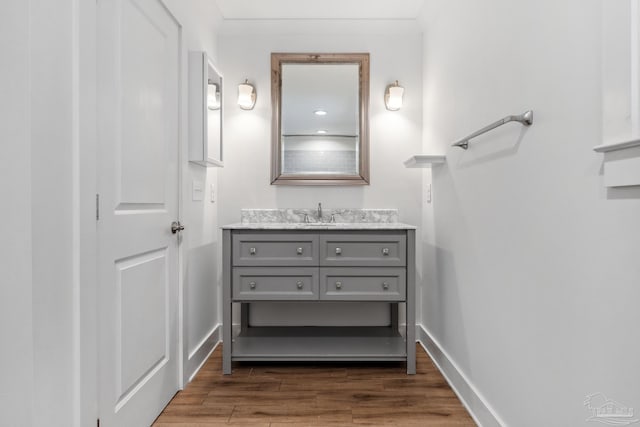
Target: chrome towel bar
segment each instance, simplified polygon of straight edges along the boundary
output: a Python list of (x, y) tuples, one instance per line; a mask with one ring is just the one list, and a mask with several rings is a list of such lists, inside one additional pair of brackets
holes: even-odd
[(533, 110), (529, 110), (520, 115), (510, 115), (503, 118), (453, 143), (452, 146), (456, 146), (466, 150), (468, 148), (469, 140), (483, 134), (512, 121), (516, 121), (526, 126), (530, 126), (533, 122)]

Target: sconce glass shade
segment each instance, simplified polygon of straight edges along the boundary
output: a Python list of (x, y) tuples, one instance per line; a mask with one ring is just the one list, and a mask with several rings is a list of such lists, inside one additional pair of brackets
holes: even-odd
[(245, 82), (238, 85), (238, 104), (242, 109), (246, 110), (250, 110), (254, 108), (256, 100), (256, 93), (255, 89), (253, 85), (249, 84), (248, 80), (245, 80)]
[(404, 88), (398, 84), (397, 80), (394, 84), (390, 85), (386, 88), (385, 95), (385, 105), (388, 110), (392, 111), (396, 111), (400, 109), (403, 104), (403, 100)]
[(220, 92), (217, 84), (209, 82), (207, 89), (207, 108), (210, 110), (216, 110), (220, 109)]

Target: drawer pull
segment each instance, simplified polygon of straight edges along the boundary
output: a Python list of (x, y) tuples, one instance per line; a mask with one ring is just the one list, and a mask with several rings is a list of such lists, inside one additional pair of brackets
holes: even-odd
[(303, 249), (302, 247), (298, 247), (296, 253), (297, 251), (298, 256), (299, 255), (303, 254)]
[(303, 287), (303, 282), (301, 281), (297, 281), (297, 283), (296, 284), (298, 289), (302, 289)]
[(388, 282), (384, 281), (386, 282), (383, 282), (382, 286), (384, 290), (388, 290), (389, 289), (389, 285)]
[(255, 255), (256, 253), (256, 249), (255, 247), (251, 247), (249, 251), (249, 252), (251, 255)]
[(342, 251), (341, 248), (337, 247), (335, 250), (336, 255), (341, 255)]
[(252, 281), (249, 284), (250, 289), (255, 289), (256, 287), (256, 282)]
[(382, 249), (382, 253), (384, 256), (388, 256), (389, 254), (389, 250), (388, 248), (384, 248)]
[(335, 285), (336, 289), (341, 289), (342, 287), (342, 282), (338, 281), (334, 283), (336, 284)]

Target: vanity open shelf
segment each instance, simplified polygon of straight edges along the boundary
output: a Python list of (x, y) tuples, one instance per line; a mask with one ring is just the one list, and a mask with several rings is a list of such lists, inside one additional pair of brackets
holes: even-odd
[(406, 343), (404, 338), (398, 331), (391, 328), (377, 327), (251, 327), (233, 340), (233, 360), (240, 361), (263, 361), (267, 360), (282, 361), (401, 361), (406, 360)]
[[(284, 224), (280, 230), (273, 223), (265, 228), (258, 225), (239, 224), (223, 227), (223, 373), (231, 374), (233, 361), (406, 361), (408, 374), (415, 374), (415, 227), (394, 223), (350, 224), (346, 223), (323, 230), (311, 227), (303, 230), (290, 228)], [(251, 305), (265, 302), (326, 304), (346, 302), (359, 304), (388, 303), (390, 313), (389, 324), (380, 326), (298, 326), (295, 319), (291, 319), (291, 326), (253, 326), (249, 324)], [(234, 307), (240, 310), (240, 325), (233, 330), (232, 323)]]

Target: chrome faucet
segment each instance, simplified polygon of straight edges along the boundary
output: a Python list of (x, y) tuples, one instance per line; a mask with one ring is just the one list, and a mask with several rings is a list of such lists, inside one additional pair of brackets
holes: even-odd
[(318, 218), (318, 222), (322, 222), (322, 207), (321, 203), (318, 203), (317, 214)]

